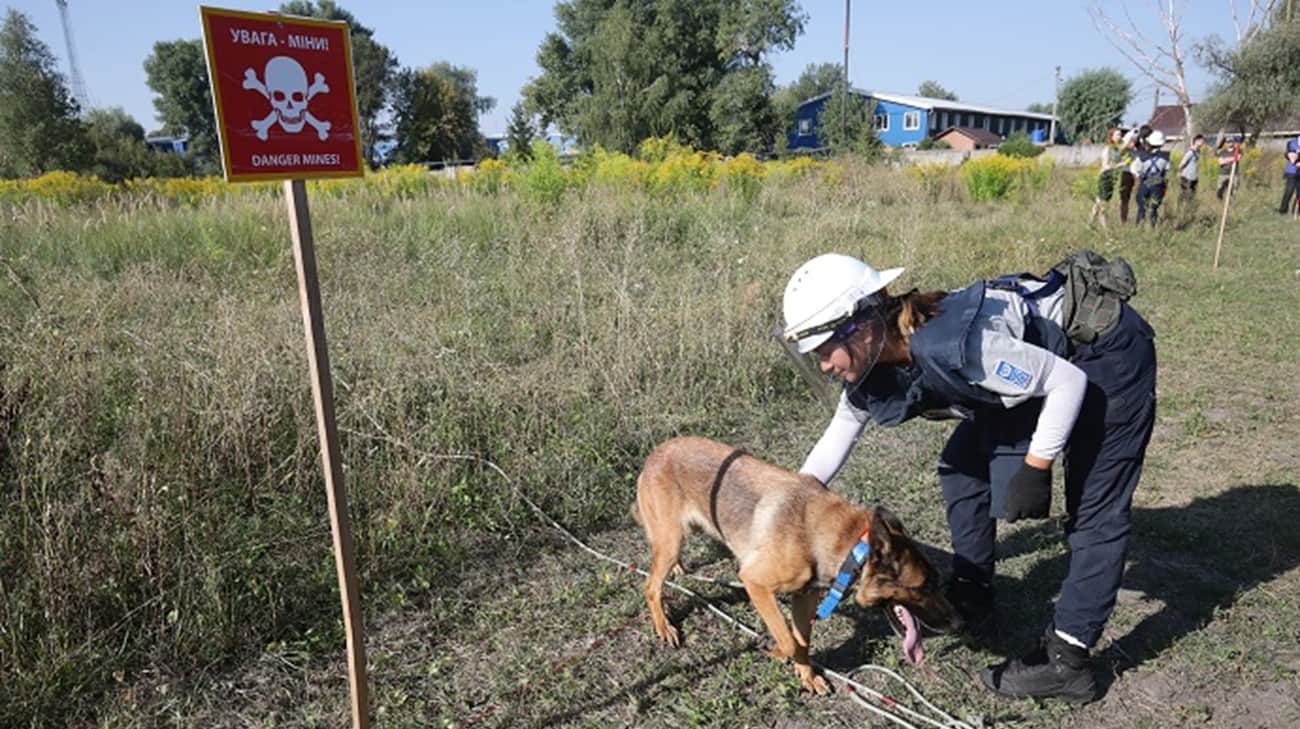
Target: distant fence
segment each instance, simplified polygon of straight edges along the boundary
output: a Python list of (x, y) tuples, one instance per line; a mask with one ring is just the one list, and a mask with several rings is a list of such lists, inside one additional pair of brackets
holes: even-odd
[[(968, 159), (977, 159), (998, 153), (995, 149), (982, 149), (971, 151), (966, 151), (947, 149), (937, 150), (903, 150), (901, 155), (906, 164), (916, 165), (923, 164), (939, 164), (958, 165)], [(1070, 167), (1078, 167), (1091, 165), (1100, 162), (1104, 145), (1094, 145), (1073, 146), (1061, 145), (1045, 147), (1041, 158), (1052, 158), (1057, 166)]]
[[(1079, 167), (1099, 164), (1102, 158), (1103, 144), (1088, 144), (1086, 145), (1057, 145), (1044, 147), (1044, 152), (1040, 157), (1053, 159), (1058, 167)], [(947, 149), (931, 150), (909, 150), (901, 150), (901, 156), (905, 164), (915, 165), (924, 164), (938, 164), (959, 165), (967, 159), (975, 159), (998, 153), (993, 149), (982, 149), (971, 151), (964, 151)], [(1262, 136), (1254, 142), (1256, 146), (1265, 151), (1284, 151), (1287, 140), (1295, 137), (1296, 133), (1291, 133), (1288, 137)], [(1179, 140), (1166, 144), (1165, 149), (1169, 151), (1183, 151), (1187, 146)], [(1214, 136), (1207, 134), (1207, 143), (1212, 145)]]
[[(902, 166), (929, 164), (944, 164), (956, 166), (968, 159), (977, 159), (998, 153), (996, 149), (981, 149), (970, 151), (947, 149), (918, 150), (914, 149), (897, 149)], [(1101, 163), (1104, 145), (1098, 144), (1045, 146), (1041, 158), (1051, 158), (1057, 167), (1084, 167)], [(474, 166), (479, 160), (475, 159), (434, 161), (422, 163), (433, 173), (454, 180), (459, 167)], [(1284, 149), (1288, 138), (1296, 137), (1296, 133), (1290, 133), (1289, 137), (1261, 136), (1255, 144), (1262, 149), (1280, 151)], [(1180, 141), (1172, 141), (1165, 146), (1166, 151), (1183, 150), (1187, 147)], [(560, 163), (567, 166), (577, 155), (571, 153), (560, 155)], [(812, 150), (812, 157), (828, 157), (827, 149)], [(1213, 144), (1213, 136), (1207, 135), (1208, 144)]]

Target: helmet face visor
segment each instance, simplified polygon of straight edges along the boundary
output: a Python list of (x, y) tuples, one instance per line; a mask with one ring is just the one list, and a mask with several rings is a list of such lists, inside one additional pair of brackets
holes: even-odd
[[(775, 332), (776, 337), (801, 376), (810, 387), (815, 397), (833, 407), (837, 405), (841, 389), (850, 394), (863, 382), (879, 360), (885, 341), (886, 327), (881, 308), (869, 302), (850, 317), (792, 333)], [(813, 348), (808, 350), (809, 338), (818, 344)]]
[(784, 334), (782, 328), (778, 326), (773, 332), (773, 338), (779, 342), (789, 361), (808, 387), (814, 398), (832, 409), (837, 405), (839, 394), (839, 385), (832, 376), (821, 371), (818, 354), (816, 350), (801, 353), (798, 341)]

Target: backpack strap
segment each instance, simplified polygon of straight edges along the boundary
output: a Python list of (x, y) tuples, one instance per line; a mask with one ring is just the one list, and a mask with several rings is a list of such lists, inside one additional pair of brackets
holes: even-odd
[[(1033, 300), (1047, 297), (1055, 293), (1062, 287), (1066, 280), (1066, 276), (1054, 269), (1049, 271), (1046, 279), (1026, 272), (1006, 275), (987, 281), (987, 286), (994, 289), (1012, 291), (1016, 293), (1025, 300)], [(1044, 285), (1032, 291), (1026, 288), (1021, 282), (1025, 280), (1041, 281)]]

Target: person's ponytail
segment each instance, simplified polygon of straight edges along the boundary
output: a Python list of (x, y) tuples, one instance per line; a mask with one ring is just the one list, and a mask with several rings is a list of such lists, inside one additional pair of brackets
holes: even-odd
[(892, 297), (887, 305), (886, 319), (891, 332), (907, 339), (930, 319), (939, 314), (942, 310), (940, 303), (948, 294), (944, 291), (921, 292), (915, 288), (897, 297)]

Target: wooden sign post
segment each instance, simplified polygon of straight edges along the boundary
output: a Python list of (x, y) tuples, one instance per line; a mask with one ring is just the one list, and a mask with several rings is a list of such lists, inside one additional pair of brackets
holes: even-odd
[(334, 410), (333, 391), (315, 260), (314, 245), (305, 184), (303, 180), (287, 180), (283, 182), (289, 217), (307, 347), (308, 362), (323, 463), (337, 574), (342, 600), (354, 723), (355, 729), (364, 729), (368, 724), (368, 706), (363, 617), (361, 611), (351, 533)]
[(200, 10), (226, 180), (230, 182), (283, 179), (307, 348), (307, 356), (316, 415), (345, 629), (353, 729), (367, 729), (370, 721), (363, 621), (335, 417), (332, 385), (305, 178), (362, 176), (363, 172), (347, 23), (201, 7)]

